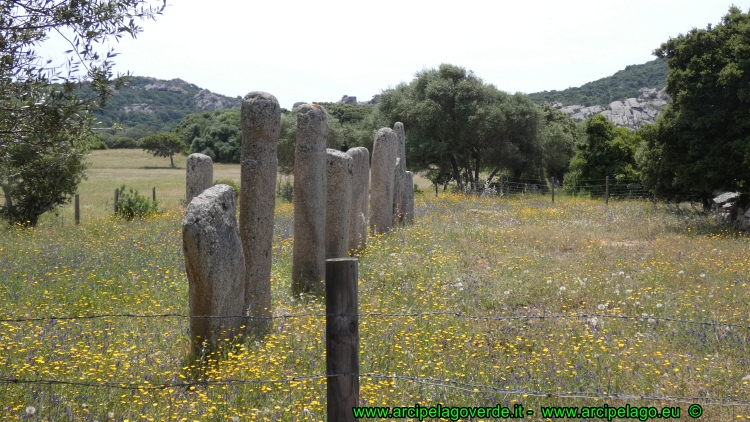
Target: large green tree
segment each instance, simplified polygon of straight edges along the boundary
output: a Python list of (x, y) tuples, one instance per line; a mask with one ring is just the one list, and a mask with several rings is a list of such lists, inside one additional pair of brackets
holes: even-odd
[(654, 126), (643, 128), (640, 132), (646, 142), (645, 148), (639, 156), (644, 184), (661, 196), (684, 199), (698, 199), (707, 205), (714, 190), (747, 190), (750, 182), (750, 15), (733, 6), (717, 26), (693, 30), (663, 43), (653, 54), (666, 60), (669, 67), (666, 90), (672, 100)]
[(599, 190), (606, 177), (612, 178), (612, 182), (623, 182), (636, 180), (639, 176), (635, 163), (636, 148), (637, 149), (641, 139), (627, 128), (617, 127), (599, 113), (585, 122), (585, 137), (576, 145), (576, 152), (570, 162), (569, 172), (565, 176), (566, 189), (573, 192)]
[(170, 158), (170, 164), (171, 168), (175, 168), (173, 157), (175, 154), (187, 151), (187, 145), (176, 135), (172, 133), (158, 133), (156, 134), (150, 135), (140, 140), (139, 145), (141, 149), (157, 157), (166, 157)]
[(555, 177), (557, 182), (561, 182), (569, 167), (570, 161), (576, 151), (576, 143), (582, 136), (580, 126), (565, 113), (546, 104), (541, 106), (542, 124), (538, 134), (542, 160), (543, 180), (547, 177)]
[[(110, 88), (122, 86), (126, 78), (113, 78), (112, 71), (114, 51), (99, 52), (97, 46), (107, 40), (128, 34), (134, 37), (142, 30), (135, 21), (154, 16), (162, 11), (149, 5), (149, 0), (98, 0), (76, 1), (24, 0), (0, 0), (0, 183), (5, 201), (0, 213), (11, 222), (36, 224), (40, 214), (66, 202), (75, 193), (84, 171), (80, 158), (87, 151), (92, 123), (91, 111), (101, 108), (111, 93)], [(67, 37), (72, 48), (67, 53), (66, 73), (62, 68), (52, 67), (37, 54), (36, 50), (52, 31)], [(84, 82), (91, 82), (86, 89), (82, 89)], [(38, 172), (28, 172), (33, 168), (39, 168)]]
[(241, 144), (240, 109), (229, 109), (227, 110), (218, 110), (211, 113), (207, 112), (191, 114), (185, 117), (178, 126), (175, 131), (186, 144), (190, 146), (190, 151), (207, 155), (217, 162), (230, 162), (239, 163), (241, 154)]
[(36, 226), (40, 215), (66, 202), (71, 194), (75, 193), (78, 185), (85, 176), (85, 157), (88, 152), (88, 138), (84, 139), (73, 137), (64, 132), (57, 132), (54, 139), (46, 138), (42, 140), (27, 138), (28, 142), (11, 144), (5, 148), (6, 158), (12, 165), (0, 167), (0, 176), (5, 203), (1, 210), (4, 217), (11, 223)]
[(380, 95), (379, 109), (391, 124), (401, 120), (404, 124), (407, 135), (407, 162), (411, 170), (427, 170), (437, 177), (447, 172), (451, 173), (461, 189), (468, 185), (475, 189), (479, 187), (479, 173), (486, 170), (492, 177), (504, 168), (520, 175), (540, 163), (537, 133), (540, 117), (538, 108), (523, 94), (510, 95), (484, 82), (470, 71), (450, 64), (441, 64), (438, 69), (431, 69), (418, 72), (412, 82), (385, 91)]

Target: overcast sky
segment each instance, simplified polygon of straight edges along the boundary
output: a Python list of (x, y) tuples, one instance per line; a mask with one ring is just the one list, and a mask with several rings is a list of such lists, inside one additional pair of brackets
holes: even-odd
[[(641, 0), (619, 1), (585, 0), (525, 0), (497, 2), (466, 0), (444, 2), (379, 0), (366, 2), (321, 0), (313, 1), (284, 0), (280, 1), (174, 0), (155, 21), (142, 22), (144, 30), (135, 40), (127, 38), (115, 43), (117, 71), (165, 79), (179, 78), (220, 94), (236, 96), (260, 89), (276, 96), (282, 107), (289, 108), (297, 101), (335, 102), (346, 94), (365, 102), (382, 90), (412, 80), (416, 71), (449, 63), (474, 71), (477, 76), (507, 92), (530, 92), (575, 87), (612, 74), (630, 64), (641, 64), (653, 59), (652, 51), (665, 41), (695, 27), (705, 28), (708, 23), (717, 24), (732, 4), (726, 0)], [(69, 47), (54, 39), (38, 50), (53, 59)], [(747, 12), (750, 0), (742, 0), (734, 3)]]

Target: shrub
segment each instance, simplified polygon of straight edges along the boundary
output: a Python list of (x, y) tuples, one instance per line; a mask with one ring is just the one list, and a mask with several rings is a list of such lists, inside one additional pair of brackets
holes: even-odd
[(289, 178), (284, 178), (284, 182), (280, 181), (277, 184), (277, 196), (286, 202), (291, 203), (293, 200), (293, 184)]
[(219, 184), (223, 184), (231, 186), (234, 190), (235, 194), (235, 199), (237, 200), (239, 198), (240, 194), (240, 183), (232, 179), (226, 178), (222, 178), (224, 179), (219, 179), (214, 182), (214, 186)]
[(418, 185), (415, 182), (414, 185), (414, 194), (417, 195), (422, 195), (424, 194), (424, 190), (420, 189)]
[(120, 189), (117, 205), (118, 203), (117, 211), (115, 215), (126, 220), (130, 221), (136, 218), (144, 218), (158, 213), (158, 201), (149, 199), (146, 197), (140, 195), (137, 190), (130, 189), (125, 193), (125, 185), (121, 185)]
[(106, 145), (111, 149), (131, 149), (138, 148), (137, 142), (133, 138), (125, 137), (119, 137), (112, 139), (111, 144)]

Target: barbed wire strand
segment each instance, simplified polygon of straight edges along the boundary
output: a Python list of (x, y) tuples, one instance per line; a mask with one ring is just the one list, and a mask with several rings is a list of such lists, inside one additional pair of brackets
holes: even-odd
[(234, 315), (217, 316), (213, 315), (193, 316), (177, 313), (155, 314), (108, 314), (69, 316), (36, 317), (9, 319), (0, 319), (0, 323), (27, 322), (58, 320), (77, 320), (128, 317), (129, 318), (165, 318), (169, 317), (184, 318), (233, 319), (258, 320), (288, 319), (310, 317), (347, 317), (351, 316), (364, 317), (423, 317), (445, 315), (450, 315), (466, 319), (494, 321), (544, 319), (599, 318), (604, 318), (630, 320), (641, 322), (646, 321), (659, 321), (708, 326), (716, 326), (734, 328), (750, 329), (750, 324), (746, 325), (737, 323), (710, 321), (701, 321), (687, 320), (674, 317), (662, 317), (647, 315), (629, 315), (589, 313), (539, 315), (476, 315), (466, 314), (460, 311), (431, 311), (425, 312), (389, 313), (376, 312), (353, 314), (329, 314), (321, 313), (284, 314), (265, 317)]
[(518, 394), (539, 397), (553, 398), (608, 399), (640, 400), (668, 401), (693, 404), (691, 403), (702, 402), (707, 405), (738, 406), (750, 406), (750, 400), (746, 400), (731, 398), (717, 398), (702, 396), (691, 397), (679, 396), (654, 396), (611, 393), (585, 392), (547, 392), (519, 389), (508, 389), (487, 385), (464, 383), (457, 381), (394, 375), (370, 374), (360, 374), (360, 377), (395, 379), (457, 389), (473, 393), (488, 391), (505, 394)]
[(274, 379), (247, 379), (201, 380), (182, 382), (153, 384), (155, 383), (95, 382), (54, 380), (1, 379), (0, 384), (64, 385), (78, 387), (107, 388), (126, 390), (162, 390), (174, 388), (190, 388), (226, 385), (274, 384), (341, 377), (357, 376), (361, 378), (399, 380), (461, 391), (474, 394), (491, 392), (506, 395), (521, 395), (544, 398), (597, 399), (664, 401), (689, 404), (700, 403), (708, 406), (735, 407), (750, 407), (750, 400), (724, 397), (692, 396), (656, 396), (621, 393), (579, 392), (550, 392), (521, 389), (502, 388), (491, 385), (473, 384), (452, 380), (424, 377), (416, 377), (391, 374), (365, 373), (360, 374), (348, 373), (339, 374), (319, 374), (305, 375)]

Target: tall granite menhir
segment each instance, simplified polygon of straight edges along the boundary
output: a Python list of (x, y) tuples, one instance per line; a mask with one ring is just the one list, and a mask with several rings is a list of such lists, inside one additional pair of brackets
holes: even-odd
[(205, 190), (213, 185), (213, 166), (212, 159), (206, 155), (198, 153), (188, 155), (186, 167), (186, 205), (190, 203), (193, 198), (199, 195)]
[(375, 136), (372, 154), (370, 208), (370, 228), (373, 233), (385, 233), (391, 229), (393, 221), (394, 177), (397, 154), (397, 137), (391, 128), (381, 128)]
[(370, 176), (369, 151), (364, 147), (355, 147), (348, 150), (346, 154), (352, 157), (353, 161), (352, 190), (352, 198), (350, 210), (349, 231), (349, 250), (361, 251), (366, 245), (368, 230), (367, 224), (368, 220), (369, 180)]
[[(244, 305), (244, 261), (241, 242), (235, 214), (235, 193), (231, 186), (220, 184), (205, 190), (187, 205), (182, 231), (184, 259), (189, 285), (190, 328), (193, 341), (194, 350), (199, 350), (205, 342), (210, 350), (214, 350), (226, 339), (231, 339), (240, 332)], [(215, 316), (227, 316), (227, 318), (215, 318)]]
[(275, 194), (278, 160), (277, 159), (277, 145), (280, 134), (281, 112), (278, 101), (273, 95), (263, 92), (251, 92), (244, 97), (241, 108), (241, 127), (242, 131), (241, 162), (240, 227), (245, 264), (244, 299), (244, 314), (253, 318), (247, 321), (248, 332), (261, 335), (269, 326), (272, 313), (270, 276), (272, 260), (271, 254), (274, 222)]
[(353, 158), (346, 153), (332, 149), (327, 149), (327, 167), (326, 220), (325, 245), (326, 259), (339, 258), (344, 258), (348, 257), (350, 215), (352, 191), (353, 165)]
[(297, 108), (297, 126), (294, 169), (294, 193), (293, 197), (294, 209), (294, 233), (292, 275), (292, 293), (296, 295), (303, 293), (324, 294), (325, 265), (326, 199), (326, 139), (328, 130), (326, 110), (316, 104), (303, 104)]
[(404, 223), (407, 224), (412, 223), (414, 218), (414, 190), (413, 175), (411, 171), (406, 171), (404, 179), (405, 183), (404, 196)]
[(405, 133), (403, 123), (397, 122), (394, 126), (393, 130), (396, 135), (397, 142), (396, 157), (396, 165), (394, 175), (394, 192), (393, 215), (394, 224), (399, 224), (403, 222), (404, 218), (404, 198), (406, 162), (405, 157)]

